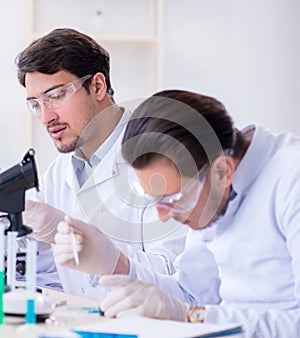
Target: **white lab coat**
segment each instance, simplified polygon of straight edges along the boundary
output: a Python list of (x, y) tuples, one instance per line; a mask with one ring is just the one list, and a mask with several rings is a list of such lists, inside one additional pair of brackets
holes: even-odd
[[(72, 165), (71, 154), (60, 154), (50, 166), (40, 180), (40, 193), (33, 190), (27, 192), (27, 198), (42, 201), (51, 205), (74, 217), (91, 223), (112, 238), (115, 242), (126, 254), (132, 258), (131, 265), (138, 263), (137, 272), (152, 269), (164, 274), (170, 274), (174, 272), (173, 262), (179, 253), (183, 251), (187, 229), (177, 222), (162, 223), (158, 221), (155, 207), (134, 207), (137, 201), (131, 193), (129, 181), (134, 173), (122, 157), (120, 148), (124, 130), (114, 145), (105, 156), (82, 187), (79, 187)], [(95, 285), (97, 284), (97, 277), (88, 274), (58, 266), (59, 275), (64, 291), (71, 294), (82, 296), (92, 299), (96, 299)], [(39, 270), (43, 280), (39, 279), (42, 285), (47, 282), (47, 274)]]
[[(176, 272), (173, 278), (152, 273), (143, 278), (156, 282), (162, 289), (194, 306), (199, 305), (206, 306), (206, 323), (218, 323), (241, 322), (246, 330), (245, 337), (282, 338), (300, 338), (300, 139), (290, 134), (274, 135), (262, 128), (251, 126), (247, 131), (254, 131), (253, 139), (234, 176), (233, 187), (236, 195), (229, 203), (225, 213), (209, 228), (198, 231), (189, 230), (185, 250), (175, 261)], [(220, 293), (222, 305), (212, 305), (211, 288), (217, 281), (217, 276), (214, 270), (214, 259), (217, 264), (221, 282)], [(202, 249), (205, 244), (209, 250), (211, 256)]]

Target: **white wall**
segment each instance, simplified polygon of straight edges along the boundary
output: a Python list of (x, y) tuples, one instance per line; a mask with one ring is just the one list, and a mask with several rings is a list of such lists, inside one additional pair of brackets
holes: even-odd
[[(163, 33), (163, 65), (162, 88), (175, 88), (188, 89), (217, 97), (225, 104), (239, 128), (253, 121), (262, 124), (277, 132), (284, 131), (300, 132), (299, 120), (300, 106), (299, 92), (300, 88), (300, 6), (298, 0), (164, 0)], [(5, 167), (13, 165), (19, 161), (30, 145), (37, 149), (37, 160), (41, 173), (56, 154), (52, 143), (42, 128), (34, 123), (34, 144), (30, 144), (30, 119), (24, 105), (25, 92), (16, 79), (14, 59), (18, 52), (25, 47), (27, 41), (24, 35), (24, 17), (26, 0), (13, 0), (2, 3), (0, 30), (2, 47), (0, 68), (2, 76), (0, 87), (1, 98), (0, 103), (1, 142), (0, 153), (0, 164)], [(112, 80), (118, 96), (122, 100), (149, 94), (147, 88), (139, 87), (139, 92), (136, 90), (141, 72), (137, 70), (137, 65), (144, 67), (143, 62), (144, 56), (135, 50), (130, 54), (124, 54), (123, 64), (114, 64), (114, 49), (112, 46)], [(66, 16), (66, 25), (70, 25), (71, 19), (82, 20), (78, 25), (78, 29), (87, 31), (92, 28), (87, 24), (88, 11), (97, 1), (69, 0), (73, 5), (71, 13), (57, 18), (57, 6), (52, 7), (52, 2), (66, 3), (67, 0), (48, 0), (51, 8), (47, 13), (47, 20), (43, 23), (43, 18), (36, 13), (39, 22), (46, 25), (45, 29), (51, 28), (51, 18), (60, 26)], [(138, 16), (140, 8), (136, 7), (136, 11), (131, 7), (118, 5), (118, 0), (109, 0), (116, 5), (112, 9), (124, 27)], [(80, 16), (73, 12), (78, 6), (83, 9)], [(138, 0), (121, 0), (128, 4)], [(40, 5), (46, 0), (36, 0)], [(126, 7), (129, 13), (125, 16)]]
[(300, 2), (296, 0), (190, 0), (182, 1), (167, 0), (165, 8), (165, 32), (164, 87), (175, 87), (188, 89), (217, 97), (223, 102), (240, 127), (252, 122), (257, 122), (264, 125), (277, 132), (282, 131), (292, 131), (299, 134), (300, 105)]
[(0, 88), (0, 123), (1, 129), (0, 138), (1, 142), (0, 153), (0, 165), (4, 168), (15, 164), (15, 162), (19, 162), (27, 150), (28, 144), (26, 138), (26, 114), (28, 118), (28, 112), (26, 112), (24, 104), (24, 91), (17, 81), (14, 60), (17, 54), (24, 45), (25, 38), (23, 26), (24, 26), (24, 9), (25, 1), (19, 0), (1, 1), (0, 22), (0, 34), (1, 52), (0, 71), (1, 75)]

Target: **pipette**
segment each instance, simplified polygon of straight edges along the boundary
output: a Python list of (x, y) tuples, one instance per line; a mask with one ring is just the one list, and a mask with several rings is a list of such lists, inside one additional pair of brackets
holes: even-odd
[(35, 304), (36, 282), (36, 268), (37, 264), (36, 260), (37, 252), (37, 241), (30, 239), (28, 239), (27, 242), (26, 265), (26, 287), (28, 295), (27, 304), (27, 310), (25, 318), (26, 320), (26, 324), (36, 324)]
[(4, 232), (5, 228), (3, 223), (1, 221), (0, 223), (0, 324), (3, 324), (4, 317), (3, 304), (3, 296), (5, 288), (5, 268), (4, 264), (5, 250)]

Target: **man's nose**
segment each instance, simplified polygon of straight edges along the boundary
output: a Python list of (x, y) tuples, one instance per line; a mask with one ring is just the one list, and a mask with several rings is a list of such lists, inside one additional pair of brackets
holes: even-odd
[(45, 126), (57, 120), (59, 116), (58, 115), (54, 109), (48, 107), (44, 104), (43, 103), (40, 107), (40, 113), (38, 117), (41, 123)]
[(156, 205), (157, 212), (159, 217), (161, 221), (165, 222), (174, 217), (174, 215), (170, 209), (164, 208), (157, 206)]

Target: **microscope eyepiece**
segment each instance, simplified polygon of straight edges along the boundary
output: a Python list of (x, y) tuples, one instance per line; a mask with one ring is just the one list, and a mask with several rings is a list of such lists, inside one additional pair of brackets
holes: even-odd
[(38, 178), (36, 166), (34, 158), (35, 152), (33, 149), (29, 149), (20, 163), (0, 173), (0, 211), (7, 213), (7, 216), (10, 221), (10, 226), (6, 231), (16, 231), (19, 233), (18, 237), (24, 236), (32, 232), (32, 229), (24, 225), (22, 221), (22, 212), (25, 208), (25, 191), (34, 187), (38, 190)]

